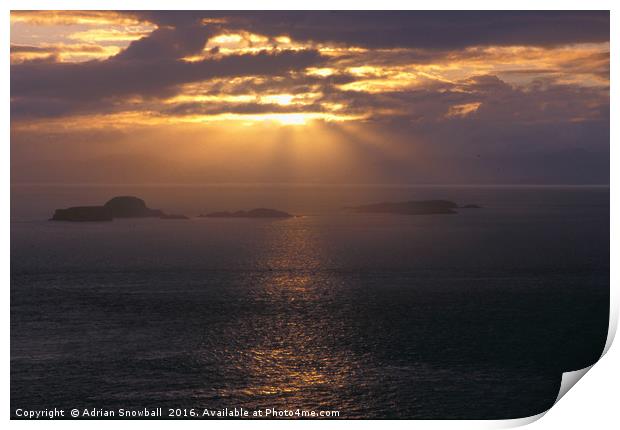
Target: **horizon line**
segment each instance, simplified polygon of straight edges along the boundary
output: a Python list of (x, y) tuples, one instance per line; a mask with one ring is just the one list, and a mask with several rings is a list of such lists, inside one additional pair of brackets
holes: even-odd
[(450, 183), (430, 183), (426, 184), (414, 183), (354, 183), (312, 182), (216, 182), (194, 183), (158, 183), (154, 182), (146, 183), (109, 183), (87, 182), (74, 183), (58, 182), (11, 182), (9, 186), (49, 186), (84, 187), (88, 186), (95, 187), (125, 187), (129, 186), (146, 187), (206, 187), (229, 186), (248, 186), (252, 187), (269, 186), (291, 187), (294, 186), (317, 187), (339, 186), (344, 187), (454, 187), (486, 187), (490, 188), (499, 187), (511, 188), (520, 187), (547, 187), (551, 188), (568, 187), (574, 187), (609, 188), (611, 184), (526, 184), (499, 184), (477, 183), (460, 184)]

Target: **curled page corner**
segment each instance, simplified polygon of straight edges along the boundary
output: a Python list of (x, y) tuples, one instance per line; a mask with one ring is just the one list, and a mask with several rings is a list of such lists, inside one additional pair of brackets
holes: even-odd
[[(563, 373), (560, 388), (557, 396), (554, 405), (601, 359), (609, 350), (615, 337), (617, 331), (618, 317), (618, 308), (612, 305), (610, 309), (610, 313), (607, 337), (605, 345), (600, 357), (591, 365), (581, 369)], [(610, 298), (611, 304), (615, 302), (613, 295), (613, 289), (610, 292)]]
[[(558, 394), (552, 407), (591, 369), (598, 361), (584, 368), (563, 373)], [(514, 428), (524, 426), (532, 423), (543, 417), (552, 408), (550, 408), (540, 413), (527, 417), (503, 420), (496, 423), (492, 428)], [(610, 347), (615, 336), (617, 325), (617, 319), (610, 316), (610, 322), (607, 341), (603, 351), (599, 360), (606, 354)]]
[[(559, 391), (553, 406), (579, 381), (594, 365), (594, 364), (582, 369), (563, 373)], [(540, 413), (527, 417), (503, 420), (497, 423), (493, 428), (514, 428), (524, 426), (532, 423), (543, 417), (551, 408), (550, 408)]]
[(558, 394), (554, 403), (554, 406), (577, 382), (595, 365), (593, 364), (589, 366), (578, 370), (563, 373), (560, 388)]
[[(615, 295), (614, 289), (610, 288), (610, 303), (612, 303), (610, 310), (609, 322), (606, 343), (600, 358), (606, 354), (610, 348), (616, 335), (618, 323), (618, 308), (617, 304), (619, 299)], [(612, 304), (616, 303), (616, 307)]]
[(607, 339), (603, 351), (597, 361), (591, 365), (584, 368), (573, 371), (565, 372), (562, 375), (561, 385), (557, 396), (554, 405), (589, 371), (608, 351), (612, 343), (616, 333), (617, 327), (617, 314), (611, 310)]
[(548, 411), (547, 410), (540, 413), (531, 416), (520, 418), (503, 420), (495, 423), (498, 423), (491, 428), (512, 428), (521, 427), (532, 423), (538, 420), (544, 416)]

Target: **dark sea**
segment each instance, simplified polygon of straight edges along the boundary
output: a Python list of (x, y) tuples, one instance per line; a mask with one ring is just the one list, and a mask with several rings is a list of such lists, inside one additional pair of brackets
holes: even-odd
[[(16, 409), (85, 408), (116, 409), (167, 408), (338, 411), (340, 418), (457, 419), (497, 419), (526, 417), (549, 409), (558, 394), (562, 373), (591, 365), (599, 358), (606, 340), (609, 309), (609, 187), (416, 187), (308, 185), (128, 186), (53, 186), (17, 185), (12, 187), (11, 251), (11, 415)], [(141, 196), (150, 207), (193, 216), (202, 212), (267, 207), (302, 215), (291, 219), (236, 219), (192, 218), (188, 220), (128, 219), (97, 223), (47, 222), (55, 208), (103, 203), (114, 195)], [(430, 198), (484, 206), (480, 209), (463, 209), (452, 215), (351, 214), (341, 209), (348, 205)]]

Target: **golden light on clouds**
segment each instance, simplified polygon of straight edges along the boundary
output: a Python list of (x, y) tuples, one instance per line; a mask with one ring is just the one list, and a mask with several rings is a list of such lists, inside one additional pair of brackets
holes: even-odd
[(163, 100), (163, 103), (168, 104), (193, 103), (208, 103), (215, 104), (219, 103), (238, 104), (244, 104), (253, 103), (265, 105), (277, 105), (281, 106), (304, 105), (309, 105), (321, 97), (321, 93), (317, 93), (309, 92), (310, 93), (288, 94), (208, 94), (182, 94)]
[(222, 33), (210, 38), (206, 44), (201, 55), (187, 57), (187, 61), (196, 61), (203, 58), (217, 54), (223, 56), (228, 55), (255, 54), (261, 52), (272, 52), (284, 50), (295, 51), (299, 51), (312, 48), (312, 44), (295, 42), (286, 36), (280, 36), (271, 38), (262, 35), (249, 32), (238, 32), (234, 33)]
[(104, 59), (116, 54), (122, 49), (115, 46), (102, 46), (95, 44), (66, 44), (62, 43), (54, 45), (43, 43), (35, 48), (30, 46), (12, 45), (11, 60), (12, 65), (28, 61), (44, 60), (49, 59), (50, 61), (65, 62), (79, 62), (97, 59)]
[(225, 94), (212, 95), (206, 94), (179, 94), (179, 95), (165, 99), (163, 102), (167, 104), (188, 103), (251, 103), (259, 100), (259, 96), (248, 94), (237, 95)]
[(263, 95), (259, 96), (259, 103), (276, 104), (284, 106), (291, 105), (306, 105), (310, 104), (316, 100), (321, 97), (321, 93), (317, 93), (309, 92), (310, 93), (290, 94), (273, 94)]
[(348, 72), (359, 78), (353, 82), (340, 85), (339, 88), (346, 91), (354, 91), (372, 93), (379, 93), (391, 91), (403, 90), (420, 85), (418, 73), (399, 67), (394, 68), (378, 66), (361, 66), (347, 69)]
[(365, 119), (362, 115), (333, 114), (326, 112), (280, 113), (243, 114), (237, 113), (226, 113), (207, 115), (185, 115), (179, 116), (161, 115), (156, 112), (134, 111), (128, 111), (120, 113), (105, 115), (85, 115), (75, 116), (70, 119), (48, 119), (14, 124), (13, 131), (40, 131), (54, 129), (58, 130), (63, 129), (81, 130), (96, 129), (120, 129), (147, 126), (180, 126), (184, 124), (192, 124), (240, 126), (247, 127), (258, 125), (298, 126), (308, 126), (317, 121), (340, 123)]
[[(555, 84), (608, 88), (609, 43), (586, 43), (545, 47), (533, 46), (473, 46), (458, 50), (444, 50), (431, 53), (420, 49), (396, 48), (369, 49), (361, 46), (297, 40), (289, 34), (267, 35), (237, 29), (219, 31), (207, 39), (203, 48), (178, 60), (188, 64), (250, 54), (273, 55), (283, 52), (316, 51), (326, 59), (319, 64), (274, 76), (258, 73), (245, 76), (216, 77), (179, 84), (173, 93), (154, 97), (135, 95), (114, 101), (115, 110), (106, 115), (122, 124), (129, 118), (140, 123), (205, 123), (230, 121), (244, 124), (269, 123), (280, 125), (308, 125), (317, 120), (329, 122), (357, 121), (379, 116), (406, 115), (415, 110), (415, 105), (400, 101), (385, 105), (382, 95), (421, 91), (435, 91), (439, 94), (474, 94), (483, 90), (477, 82), (477, 76), (494, 75), (510, 88), (527, 92), (552, 78)], [(95, 60), (102, 61), (119, 53), (131, 43), (147, 37), (159, 26), (133, 14), (101, 11), (54, 11), (22, 12), (11, 13), (12, 33), (11, 63), (21, 64), (33, 61), (76, 63)], [(442, 119), (464, 118), (477, 112), (483, 102), (475, 100), (454, 101), (442, 109)], [(343, 97), (340, 92), (378, 97), (376, 102), (359, 103), (350, 97)], [(203, 26), (225, 26), (227, 18), (204, 18)], [(593, 112), (599, 107), (596, 100), (583, 101)], [(420, 112), (416, 116), (426, 116), (428, 112)]]
[[(18, 48), (11, 51), (11, 63), (18, 63), (35, 60), (43, 60), (63, 62), (80, 62), (105, 59), (115, 55), (134, 41), (149, 35), (158, 26), (123, 13), (108, 11), (11, 11), (11, 45)], [(29, 46), (29, 50), (23, 49)]]
[(69, 39), (84, 42), (92, 43), (103, 42), (130, 42), (139, 39), (148, 35), (153, 30), (142, 27), (126, 27), (123, 29), (111, 29), (103, 28), (93, 29), (72, 33), (67, 36)]
[(285, 106), (291, 104), (295, 96), (290, 94), (275, 94), (277, 95), (272, 95), (260, 96), (260, 100), (266, 103), (272, 103)]
[(240, 34), (221, 34), (210, 39), (210, 43), (214, 46), (222, 46), (226, 47), (228, 46), (237, 47), (245, 38)]
[(25, 23), (37, 25), (113, 25), (117, 24), (132, 25), (136, 25), (142, 22), (142, 21), (132, 16), (118, 12), (112, 11), (41, 11), (36, 10), (32, 11), (11, 11), (10, 17), (11, 23)]
[(479, 102), (473, 102), (475, 103), (470, 103), (458, 105), (451, 106), (448, 111), (446, 115), (448, 117), (464, 117), (473, 113), (477, 111), (482, 104)]
[(335, 74), (336, 70), (332, 68), (325, 67), (323, 68), (318, 68), (312, 67), (306, 69), (306, 74), (313, 76), (327, 77)]
[[(553, 146), (558, 155), (564, 147), (582, 148), (581, 141), (596, 141), (604, 149), (609, 116), (609, 41), (604, 13), (576, 12), (569, 14), (542, 12), (534, 18), (510, 12), (496, 12), (498, 21), (511, 24), (488, 33), (486, 15), (474, 13), (447, 19), (439, 13), (428, 14), (416, 12), (349, 14), (345, 12), (250, 12), (237, 13), (196, 11), (16, 11), (11, 13), (11, 134), (24, 145), (15, 147), (27, 166), (53, 159), (62, 152), (86, 154), (96, 145), (104, 166), (112, 155), (124, 166), (151, 164), (156, 177), (169, 162), (172, 181), (189, 164), (197, 169), (187, 178), (214, 178), (225, 181), (233, 171), (243, 180), (259, 161), (270, 166), (252, 176), (267, 180), (282, 165), (294, 166), (287, 175), (306, 178), (328, 175), (323, 166), (331, 162), (333, 177), (339, 180), (358, 172), (366, 179), (374, 170), (397, 182), (415, 177), (428, 182), (435, 180), (435, 165), (464, 156), (465, 162), (444, 166), (445, 177), (458, 182), (466, 172), (476, 172), (480, 165), (469, 165), (473, 154), (509, 141), (527, 145)], [(90, 168), (77, 167), (80, 174), (90, 176)], [(576, 159), (573, 152), (562, 155), (566, 161)], [(84, 166), (98, 164), (89, 157)], [(557, 130), (578, 127), (560, 135)], [(561, 171), (578, 171), (569, 165)], [(126, 162), (126, 153), (135, 158)]]
[(228, 113), (213, 115), (204, 115), (180, 118), (176, 121), (181, 121), (195, 123), (217, 123), (228, 122), (237, 123), (244, 126), (250, 126), (259, 123), (272, 123), (280, 125), (292, 125), (296, 126), (309, 125), (315, 121), (336, 122), (341, 122), (358, 120), (364, 118), (362, 116), (348, 115), (337, 115), (329, 113), (319, 112), (306, 112), (302, 113), (275, 113), (253, 114), (240, 114)]

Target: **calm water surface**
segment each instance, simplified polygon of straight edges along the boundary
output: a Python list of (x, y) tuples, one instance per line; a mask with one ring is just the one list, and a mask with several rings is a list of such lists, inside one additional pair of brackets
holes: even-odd
[[(601, 353), (606, 338), (609, 303), (609, 188), (291, 187), (50, 187), (18, 186), (12, 187), (11, 265), (11, 408), (127, 408), (152, 407), (338, 410), (343, 418), (515, 418), (535, 414), (550, 407), (557, 396), (562, 372), (593, 364)], [(205, 211), (273, 207), (306, 216), (282, 220), (221, 219), (161, 220), (116, 220), (110, 223), (61, 223), (45, 221), (56, 207), (100, 203), (117, 194), (141, 195), (151, 207), (193, 215)], [(462, 210), (456, 215), (405, 216), (345, 214), (340, 207), (386, 200), (445, 198), (458, 202), (483, 204), (484, 210)]]

